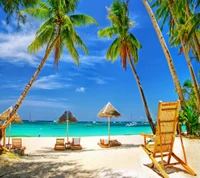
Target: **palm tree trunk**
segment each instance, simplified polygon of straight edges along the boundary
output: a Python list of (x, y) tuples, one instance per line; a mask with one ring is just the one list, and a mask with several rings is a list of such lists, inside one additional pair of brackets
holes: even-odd
[(151, 8), (146, 0), (142, 0), (145, 7), (146, 8), (149, 15), (151, 19), (153, 25), (156, 32), (162, 48), (167, 61), (170, 72), (172, 76), (175, 87), (178, 94), (178, 95), (181, 105), (182, 109), (185, 105), (185, 100), (182, 91), (180, 83), (174, 66), (173, 61), (171, 56), (170, 51), (169, 51), (163, 36), (162, 35), (162, 34), (156, 20), (152, 11)]
[[(192, 37), (194, 42), (194, 44), (197, 54), (198, 61), (200, 61), (200, 45), (198, 39), (196, 35), (196, 33), (193, 33)], [(187, 0), (185, 4), (186, 4), (186, 13), (188, 20), (190, 18), (191, 14), (188, 3), (187, 4)]]
[(147, 117), (151, 127), (153, 134), (154, 134), (156, 133), (155, 126), (153, 122), (152, 118), (149, 111), (145, 96), (143, 90), (143, 89), (138, 76), (133, 63), (129, 55), (128, 58), (128, 59), (132, 70), (135, 77), (136, 81), (138, 85), (139, 90), (141, 95), (144, 106), (144, 107), (146, 114)]
[(24, 90), (19, 98), (17, 102), (13, 108), (12, 112), (11, 112), (9, 117), (7, 121), (7, 122), (4, 123), (2, 127), (3, 129), (7, 129), (6, 128), (14, 119), (14, 115), (17, 111), (27, 94), (36, 78), (44, 65), (50, 54), (53, 48), (59, 39), (60, 37), (59, 33), (56, 38), (49, 48), (47, 49), (44, 57), (34, 74), (29, 82), (26, 86)]
[[(186, 59), (189, 69), (193, 82), (194, 86), (194, 90), (197, 98), (197, 108), (200, 113), (200, 95), (199, 88), (196, 78), (191, 62), (189, 56), (189, 52), (186, 48), (186, 45), (184, 40), (182, 36), (180, 38), (184, 54), (186, 58)], [(175, 24), (179, 33), (180, 29), (179, 31), (179, 25), (176, 19), (176, 17), (173, 11), (173, 2), (170, 1), (172, 0), (168, 0), (169, 9)]]

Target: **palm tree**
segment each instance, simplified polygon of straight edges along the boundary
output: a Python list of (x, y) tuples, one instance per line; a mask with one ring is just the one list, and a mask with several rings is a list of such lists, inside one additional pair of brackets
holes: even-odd
[(44, 57), (41, 62), (36, 71), (22, 93), (9, 116), (8, 120), (4, 123), (2, 127), (4, 132), (4, 138), (5, 136), (5, 130), (9, 123), (13, 121), (12, 117), (16, 112), (30, 89), (32, 85), (39, 73), (49, 56), (52, 50), (54, 49), (54, 58), (55, 66), (57, 66), (62, 54), (62, 52), (65, 46), (68, 51), (73, 59), (79, 66), (79, 55), (77, 50), (75, 46), (76, 45), (81, 48), (88, 54), (88, 50), (78, 34), (75, 32), (74, 26), (88, 25), (93, 23), (96, 24), (98, 23), (91, 17), (87, 15), (82, 14), (72, 15), (76, 9), (79, 0), (47, 0), (48, 4), (46, 4), (43, 2), (39, 2), (37, 7), (28, 8), (22, 11), (22, 13), (26, 13), (34, 17), (39, 19), (46, 20), (36, 33), (35, 39), (32, 43), (28, 48), (30, 53), (35, 53), (46, 44), (46, 49)]
[(110, 38), (111, 37), (115, 35), (118, 37), (113, 41), (107, 52), (106, 59), (111, 61), (114, 62), (119, 55), (124, 69), (126, 69), (127, 60), (128, 60), (136, 80), (142, 99), (144, 106), (145, 111), (149, 122), (153, 133), (155, 134), (155, 127), (149, 111), (144, 92), (134, 65), (133, 63), (137, 64), (138, 58), (138, 50), (143, 47), (142, 46), (133, 34), (129, 32), (130, 28), (134, 25), (134, 22), (130, 21), (130, 19), (128, 15), (128, 0), (126, 3), (119, 0), (115, 0), (112, 4), (110, 10), (108, 7), (108, 17), (112, 24), (112, 26), (104, 28), (98, 32), (99, 37), (104, 37), (106, 36)]
[(20, 10), (20, 9), (24, 8), (31, 7), (37, 4), (39, 0), (0, 0), (0, 7), (2, 7), (3, 11), (7, 14), (6, 19), (7, 23), (9, 23), (11, 19), (14, 15), (16, 15), (18, 20), (18, 24), (19, 26), (19, 22), (25, 23), (26, 19), (26, 16), (24, 16), (21, 14), (19, 14)]
[(183, 108), (185, 104), (185, 102), (181, 87), (177, 74), (175, 69), (171, 55), (169, 50), (167, 46), (163, 36), (162, 35), (161, 31), (156, 20), (152, 11), (151, 8), (146, 0), (142, 0), (145, 7), (151, 19), (153, 25), (156, 32), (162, 48), (165, 56), (171, 73), (175, 86), (179, 98), (181, 103), (181, 107)]
[(200, 113), (200, 96), (199, 87), (191, 62), (189, 55), (190, 47), (187, 47), (187, 44), (185, 39), (184, 38), (184, 34), (182, 34), (180, 29), (180, 25), (178, 21), (179, 16), (175, 13), (177, 11), (176, 6), (177, 6), (176, 1), (168, 0), (164, 0), (159, 3), (165, 3), (167, 2), (170, 14), (171, 14), (172, 20), (176, 27), (176, 29), (180, 35), (180, 39), (182, 47), (183, 52), (186, 58), (186, 59), (190, 73), (192, 80), (194, 84), (194, 88), (196, 96), (197, 96), (198, 110)]

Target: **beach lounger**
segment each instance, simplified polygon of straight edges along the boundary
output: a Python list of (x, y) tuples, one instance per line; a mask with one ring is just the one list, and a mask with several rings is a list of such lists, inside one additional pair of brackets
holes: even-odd
[(66, 149), (65, 146), (65, 142), (64, 138), (56, 138), (56, 143), (54, 147), (54, 150), (65, 150)]
[(19, 152), (18, 153), (23, 156), (24, 154), (24, 152), (26, 148), (25, 146), (22, 146), (22, 138), (12, 138), (12, 144), (11, 149), (19, 150)]
[(117, 146), (121, 146), (121, 143), (115, 139), (116, 140), (110, 140), (110, 146), (112, 147)]
[[(158, 112), (157, 124), (156, 128), (156, 132), (155, 136), (153, 135), (141, 133), (142, 136), (144, 136), (144, 145), (142, 145), (142, 147), (152, 161), (151, 167), (154, 168), (154, 166), (156, 166), (158, 170), (159, 170), (163, 177), (167, 178), (169, 177), (165, 170), (166, 167), (169, 167), (175, 165), (180, 164), (192, 175), (196, 175), (194, 171), (188, 166), (184, 147), (181, 134), (180, 135), (180, 139), (183, 152), (184, 160), (182, 160), (173, 152), (173, 148), (174, 144), (177, 126), (180, 134), (180, 127), (178, 122), (178, 118), (180, 103), (179, 99), (177, 102), (168, 102), (164, 103), (160, 101), (159, 103)], [(147, 142), (146, 138), (154, 138), (154, 143), (152, 144), (147, 144)], [(171, 163), (171, 158), (173, 158), (178, 162), (175, 162)], [(158, 157), (160, 162), (159, 164), (158, 159)], [(166, 159), (164, 161), (164, 158), (168, 158)]]
[(106, 139), (100, 139), (100, 142), (97, 144), (102, 148), (110, 148), (111, 147), (109, 141)]
[(72, 142), (70, 147), (72, 151), (73, 150), (81, 150), (82, 148), (82, 146), (80, 144), (80, 138), (72, 138)]

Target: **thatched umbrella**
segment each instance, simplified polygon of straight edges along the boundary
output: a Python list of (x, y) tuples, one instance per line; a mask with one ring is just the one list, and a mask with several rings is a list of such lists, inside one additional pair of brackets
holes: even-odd
[[(0, 114), (0, 120), (4, 120), (2, 121), (7, 122), (7, 120), (13, 108), (11, 107), (13, 106), (10, 107)], [(13, 117), (15, 118), (13, 122), (18, 123), (23, 123), (22, 119), (20, 117), (16, 112), (15, 115)], [(11, 124), (11, 123), (10, 123), (8, 135), (8, 145), (10, 141)]]
[(66, 121), (67, 124), (67, 142), (69, 142), (69, 138), (68, 137), (69, 137), (68, 130), (68, 122), (77, 122), (77, 120), (70, 111), (65, 111), (62, 116), (58, 119), (58, 123), (65, 123)]
[(110, 141), (110, 118), (115, 117), (116, 117), (116, 118), (121, 116), (121, 114), (112, 106), (110, 102), (108, 102), (98, 114), (99, 117), (104, 118), (108, 118), (108, 141)]

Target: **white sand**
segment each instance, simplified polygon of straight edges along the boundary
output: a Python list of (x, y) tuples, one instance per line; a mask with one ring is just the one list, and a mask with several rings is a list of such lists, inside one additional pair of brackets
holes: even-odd
[[(56, 139), (55, 137), (25, 138), (23, 138), (23, 145), (27, 147), (25, 152), (28, 156), (21, 157), (21, 159), (11, 166), (5, 169), (0, 168), (0, 176), (5, 175), (2, 177), (42, 177), (79, 178), (88, 178), (92, 177), (96, 178), (98, 177), (105, 178), (133, 178), (137, 177), (142, 178), (155, 178), (160, 176), (152, 170), (144, 165), (152, 162), (140, 146), (143, 142), (143, 137), (138, 135), (133, 136), (112, 136), (113, 139), (116, 139), (122, 143), (122, 146), (109, 148), (100, 148), (97, 144), (100, 138), (108, 138), (106, 137), (81, 137), (81, 144), (84, 149), (73, 151), (69, 150), (61, 151), (54, 151), (53, 149)], [(200, 140), (194, 140), (184, 139), (184, 143), (187, 155), (189, 166), (197, 173), (196, 177), (200, 177)], [(173, 178), (182, 177), (189, 178), (194, 177), (183, 171), (185, 169), (178, 165), (182, 170), (168, 175)], [(182, 158), (183, 158), (180, 145), (179, 138), (176, 138), (175, 147), (175, 153)]]

